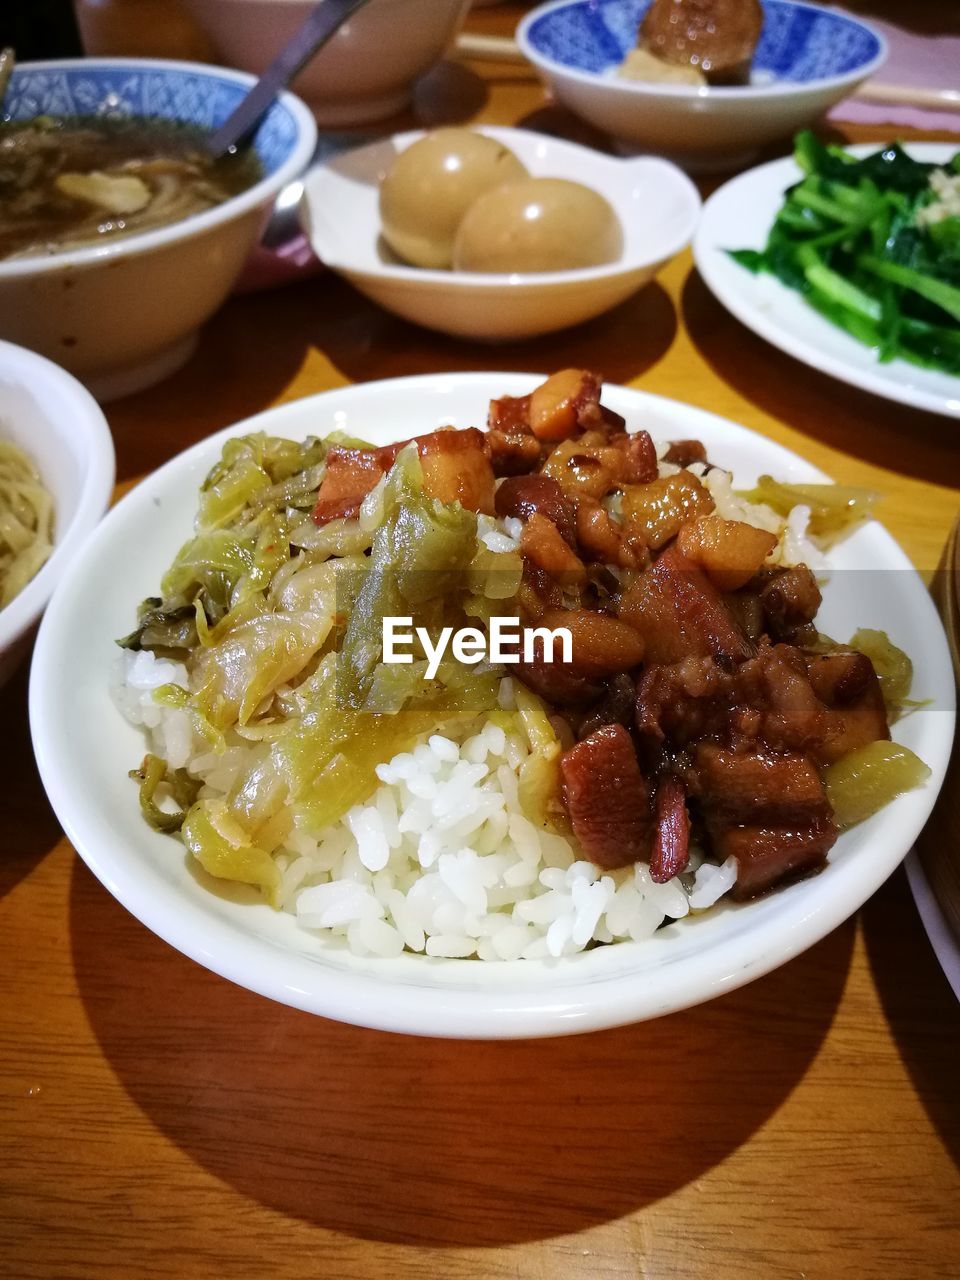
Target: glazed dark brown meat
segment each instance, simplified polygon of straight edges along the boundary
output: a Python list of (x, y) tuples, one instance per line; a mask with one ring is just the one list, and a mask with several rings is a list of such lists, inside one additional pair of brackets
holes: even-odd
[(583, 558), (589, 561), (596, 561), (623, 569), (641, 568), (644, 553), (633, 548), (627, 540), (621, 527), (612, 519), (607, 511), (597, 499), (583, 496), (575, 500), (576, 540)]
[(810, 682), (818, 697), (828, 709), (825, 714), (825, 735), (813, 754), (822, 765), (832, 763), (852, 750), (877, 740), (890, 740), (888, 716), (879, 680), (870, 660), (864, 654), (844, 652), (828, 655), (804, 655)]
[(808, 655), (791, 646), (762, 644), (756, 657), (741, 664), (734, 670), (725, 669), (709, 658), (689, 658), (675, 664), (647, 667), (637, 685), (637, 733), (648, 751), (682, 750), (698, 740), (709, 739), (740, 749), (764, 748), (775, 751), (804, 752), (820, 764), (837, 757), (831, 743), (842, 733), (849, 737), (859, 729), (858, 745), (889, 735), (878, 681), (871, 665), (857, 694), (837, 710), (819, 693), (809, 674), (811, 661), (821, 673), (817, 681), (824, 690), (834, 658)]
[(622, 867), (648, 857), (652, 829), (649, 787), (641, 772), (629, 732), (619, 724), (602, 727), (561, 755), (563, 796), (573, 831), (589, 859), (606, 870)]
[(812, 572), (805, 566), (775, 570), (766, 577), (758, 594), (765, 626), (777, 639), (791, 639), (802, 629), (811, 625), (822, 603), (822, 596)]
[(585, 676), (611, 678), (620, 673), (627, 673), (639, 666), (644, 656), (644, 648), (642, 640), (634, 628), (614, 617), (599, 611), (580, 608), (547, 611), (538, 621), (538, 625), (553, 630), (564, 627), (570, 632), (572, 643), (572, 668)]
[(707, 463), (706, 449), (701, 442), (692, 438), (670, 442), (664, 455), (664, 461), (682, 467), (688, 467), (694, 463)]
[[(424, 492), (444, 503), (457, 501), (470, 510), (492, 514), (494, 509), (494, 478), (486, 436), (474, 428), (463, 430), (442, 430), (415, 438), (422, 468)], [(401, 449), (412, 441), (406, 440), (392, 445), (373, 449), (357, 449), (332, 446), (327, 452), (326, 467), (313, 514), (314, 521), (320, 525), (339, 518), (352, 518), (358, 514), (362, 501), (394, 463)]]
[(351, 449), (334, 446), (327, 451), (326, 468), (313, 515), (315, 522), (321, 525), (335, 519), (356, 517), (363, 500), (394, 462), (399, 448), (369, 450)]
[(623, 456), (622, 468), (617, 477), (620, 482), (626, 484), (646, 484), (657, 478), (658, 472), (658, 463), (655, 445), (649, 433), (643, 430), (633, 433), (619, 432), (611, 435), (608, 442), (609, 446), (619, 451)]
[(696, 750), (692, 792), (699, 798), (702, 809), (714, 820), (728, 824), (805, 825), (827, 815), (827, 801), (819, 773), (803, 754), (788, 753), (733, 751), (712, 743), (701, 743)]
[(529, 432), (530, 394), (519, 397), (506, 396), (490, 401), (488, 416), (488, 428), (490, 432), (501, 431), (507, 434), (525, 434)]
[(527, 431), (491, 428), (487, 434), (494, 474), (498, 477), (528, 474), (538, 469), (542, 461), (543, 450), (539, 441)]
[(641, 45), (656, 57), (675, 65), (694, 66), (700, 69), (711, 84), (746, 84), (749, 79), (750, 68), (763, 23), (763, 12), (758, 0), (653, 0), (643, 19), (640, 31)]
[(695, 768), (691, 772), (692, 785), (714, 852), (720, 858), (737, 857), (738, 871), (734, 897), (752, 897), (771, 888), (784, 879), (821, 868), (837, 834), (820, 776), (810, 760), (800, 753), (784, 754), (733, 752), (709, 743), (697, 748)]
[(645, 431), (630, 433), (600, 402), (600, 380), (585, 370), (566, 369), (525, 397), (505, 397), (491, 405), (487, 440), (496, 486), (495, 513), (519, 519), (523, 573), (517, 602), (523, 627), (568, 628), (572, 638), (571, 660), (548, 662), (539, 639), (530, 660), (515, 667), (516, 677), (541, 697), (577, 742), (560, 756), (563, 798), (572, 828), (588, 858), (607, 870), (644, 860), (655, 882), (665, 883), (688, 868), (691, 834), (714, 861), (737, 858), (736, 897), (751, 897), (822, 867), (837, 834), (821, 771), (857, 746), (890, 737), (887, 713), (877, 674), (867, 656), (824, 641), (814, 626), (822, 595), (810, 568), (772, 566), (777, 536), (719, 513), (703, 472), (707, 454), (698, 440), (675, 441), (665, 456), (679, 471), (660, 476), (654, 442)]
[(619, 616), (639, 631), (644, 641), (648, 663), (654, 664), (673, 663), (688, 657), (714, 657), (730, 663), (744, 661), (754, 650), (738, 626), (720, 594), (703, 571), (685, 558), (674, 546), (669, 546), (660, 555), (652, 567), (641, 574), (620, 601)]
[(416, 439), (422, 471), (424, 491), (431, 497), (443, 503), (459, 502), (465, 509), (487, 514), (494, 513), (494, 477), (485, 436), (474, 427), (464, 430), (441, 430)]
[(685, 789), (681, 781), (675, 774), (665, 774), (658, 780), (655, 796), (655, 826), (649, 862), (651, 878), (657, 883), (665, 883), (685, 870), (689, 859), (690, 820), (687, 810)]
[(574, 589), (583, 587), (587, 580), (587, 573), (583, 563), (553, 521), (538, 511), (534, 511), (526, 518), (520, 537), (520, 551), (525, 558), (565, 588)]
[(626, 673), (620, 673), (612, 678), (606, 685), (601, 701), (580, 717), (571, 717), (578, 740), (587, 737), (596, 730), (610, 724), (619, 724), (626, 728), (631, 728), (634, 724), (636, 695), (634, 679)]
[(564, 662), (546, 662), (538, 652), (531, 660), (518, 662), (514, 669), (519, 679), (529, 688), (554, 707), (565, 712), (581, 712), (596, 706), (605, 695), (603, 680), (588, 677)]
[(801, 828), (750, 826), (725, 827), (710, 831), (711, 843), (716, 858), (723, 860), (731, 856), (737, 859), (737, 880), (732, 892), (733, 899), (744, 900), (758, 896), (787, 881), (822, 869), (838, 834), (832, 820), (826, 819)]
[(497, 488), (495, 502), (496, 514), (503, 517), (514, 517), (526, 520), (534, 513), (538, 513), (551, 520), (565, 541), (576, 546), (577, 531), (575, 506), (564, 493), (557, 481), (548, 476), (537, 474), (516, 476), (505, 479)]

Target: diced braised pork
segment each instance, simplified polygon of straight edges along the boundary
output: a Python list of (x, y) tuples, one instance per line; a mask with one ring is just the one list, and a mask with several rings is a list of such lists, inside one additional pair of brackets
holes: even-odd
[(638, 630), (644, 641), (648, 664), (677, 663), (686, 657), (715, 657), (729, 663), (740, 662), (751, 656), (752, 648), (736, 624), (721, 595), (702, 570), (683, 557), (673, 545), (662, 553), (652, 567), (641, 574), (620, 600), (619, 616)]
[(734, 897), (752, 897), (769, 889), (785, 879), (820, 868), (838, 835), (819, 775), (809, 758), (796, 753), (778, 754), (728, 751), (713, 744), (701, 744), (696, 753), (696, 763), (691, 779), (715, 857), (721, 861), (732, 855), (737, 858), (738, 872)]
[(656, 479), (647, 484), (627, 486), (623, 492), (623, 513), (628, 535), (633, 541), (654, 551), (659, 550), (675, 537), (686, 523), (713, 512), (715, 503), (708, 490), (690, 472), (681, 471), (673, 475)]
[(647, 666), (637, 686), (636, 726), (642, 742), (657, 750), (662, 743), (680, 750), (697, 739), (708, 736), (726, 737), (729, 709), (733, 702), (735, 683), (731, 673), (720, 668), (711, 657), (689, 657), (675, 664)]
[(602, 680), (590, 677), (561, 661), (545, 662), (541, 647), (530, 661), (520, 661), (511, 669), (520, 681), (553, 706), (562, 710), (583, 711), (596, 705), (604, 697), (604, 684)]
[[(415, 438), (422, 467), (424, 492), (444, 503), (459, 502), (466, 508), (492, 515), (494, 507), (494, 479), (485, 435), (474, 428), (460, 430), (446, 429)], [(338, 518), (353, 518), (358, 514), (362, 501), (394, 463), (401, 449), (412, 441), (404, 441), (378, 449), (356, 449), (333, 446), (328, 450), (325, 471), (312, 517), (320, 525)]]
[(475, 428), (456, 430), (441, 430), (416, 439), (422, 469), (424, 493), (444, 503), (459, 502), (464, 508), (486, 514), (494, 514), (494, 477), (484, 434)]
[(599, 729), (563, 754), (560, 761), (564, 800), (574, 833), (589, 859), (605, 870), (626, 866), (647, 856), (650, 848), (651, 822), (649, 787), (641, 772), (630, 734), (621, 725), (613, 724)]
[(506, 396), (490, 401), (488, 416), (488, 430), (493, 431), (500, 431), (511, 434), (520, 434), (529, 433), (530, 429), (529, 415), (530, 409), (530, 395), (516, 397)]
[(339, 518), (352, 518), (357, 516), (363, 500), (395, 460), (399, 447), (373, 450), (351, 449), (334, 446), (327, 451), (326, 467), (313, 514), (314, 521), (320, 525)]
[(576, 537), (580, 552), (587, 559), (628, 569), (638, 567), (639, 556), (624, 539), (622, 527), (612, 519), (604, 507), (595, 499), (579, 496), (576, 500)]
[(837, 829), (830, 819), (822, 819), (800, 828), (755, 826), (727, 827), (710, 834), (714, 856), (720, 861), (732, 856), (737, 860), (737, 880), (731, 895), (735, 900), (743, 900), (758, 896), (789, 880), (820, 870), (826, 864), (827, 854), (837, 839)]
[(737, 672), (734, 713), (731, 717), (729, 733), (732, 739), (747, 742), (757, 741), (776, 750), (795, 751), (815, 751), (826, 735), (826, 712), (809, 681), (803, 655), (791, 646), (762, 643), (755, 660), (742, 665)]
[(622, 469), (618, 477), (621, 483), (639, 485), (650, 483), (658, 478), (658, 463), (655, 445), (649, 433), (644, 430), (630, 433), (620, 432), (609, 437), (608, 446), (617, 450), (623, 457)]
[(538, 474), (506, 478), (497, 488), (495, 499), (496, 514), (502, 517), (514, 517), (525, 520), (536, 513), (552, 521), (565, 541), (572, 546), (576, 545), (576, 520), (573, 502), (566, 496), (557, 481), (546, 475)]
[(818, 697), (826, 707), (824, 736), (815, 753), (819, 763), (829, 764), (851, 751), (870, 742), (890, 739), (889, 721), (880, 683), (872, 663), (866, 655), (854, 652), (838, 652), (833, 654), (804, 655), (810, 682)]
[(553, 522), (535, 511), (525, 522), (520, 539), (521, 554), (559, 583), (570, 588), (582, 587), (588, 578), (582, 561), (564, 539)]
[(808, 758), (798, 753), (750, 752), (732, 751), (712, 743), (703, 743), (697, 748), (694, 790), (704, 810), (714, 819), (735, 824), (756, 823), (772, 826), (801, 825), (827, 815), (828, 807), (825, 792), (817, 770)]
[(586, 609), (547, 611), (539, 621), (538, 626), (552, 630), (562, 628), (568, 630), (571, 636), (572, 668), (588, 677), (608, 677), (627, 672), (639, 665), (644, 656), (643, 641), (632, 627), (616, 618), (598, 611)]
[(542, 447), (539, 441), (531, 434), (515, 430), (490, 429), (487, 434), (494, 474), (498, 477), (528, 474), (537, 471), (542, 461)]
[(655, 826), (649, 862), (651, 878), (657, 883), (665, 883), (686, 869), (689, 858), (689, 843), (690, 823), (683, 784), (676, 775), (666, 774), (658, 780), (655, 796)]
[(813, 574), (808, 567), (803, 565), (780, 570), (774, 570), (759, 593), (767, 627), (776, 639), (791, 640), (798, 630), (812, 624), (822, 601), (822, 596)]
[(578, 738), (585, 738), (601, 727), (612, 724), (619, 724), (626, 728), (630, 728), (634, 720), (635, 702), (636, 695), (633, 679), (628, 675), (620, 673), (607, 682), (605, 691), (600, 702), (583, 716), (575, 718), (574, 722)]
[(605, 425), (599, 404), (601, 384), (596, 375), (585, 370), (568, 367), (550, 376), (531, 393), (529, 405), (529, 424), (532, 432), (540, 441), (559, 441), (586, 430)]
[(756, 574), (778, 542), (775, 535), (742, 522), (725, 519), (714, 513), (687, 522), (680, 528), (677, 538), (677, 546), (680, 552), (694, 563), (703, 568), (713, 583), (722, 591), (732, 592), (746, 585)]
[(705, 447), (700, 441), (693, 439), (685, 439), (671, 442), (664, 455), (664, 461), (680, 467), (687, 467), (695, 463), (707, 463), (707, 456)]

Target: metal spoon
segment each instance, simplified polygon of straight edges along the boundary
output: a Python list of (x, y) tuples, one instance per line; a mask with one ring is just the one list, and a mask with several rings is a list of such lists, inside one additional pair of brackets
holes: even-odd
[(320, 0), (285, 46), (228, 118), (213, 134), (207, 143), (210, 154), (217, 158), (228, 152), (249, 135), (269, 108), (278, 94), (351, 16), (370, 0)]
[(9, 81), (13, 71), (15, 62), (15, 54), (12, 48), (7, 47), (0, 50), (0, 111), (2, 111), (2, 106), (6, 93)]

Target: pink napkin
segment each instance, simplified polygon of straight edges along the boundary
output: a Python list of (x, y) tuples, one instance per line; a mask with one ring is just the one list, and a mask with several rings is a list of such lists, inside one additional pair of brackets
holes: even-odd
[[(897, 26), (868, 16), (865, 20), (888, 41), (888, 59), (873, 79), (877, 82), (934, 90), (942, 88), (960, 89), (960, 38), (949, 36), (921, 36)], [(960, 112), (944, 112), (905, 105), (866, 102), (850, 97), (839, 103), (829, 114), (828, 119), (866, 124), (886, 124), (935, 131), (960, 132)]]

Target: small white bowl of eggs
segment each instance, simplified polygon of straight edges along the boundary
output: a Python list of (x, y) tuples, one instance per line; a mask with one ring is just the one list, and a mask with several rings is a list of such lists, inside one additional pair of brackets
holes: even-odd
[(656, 157), (615, 158), (569, 142), (523, 130), (489, 127), (473, 130), (454, 128), (406, 132), (333, 158), (308, 172), (300, 209), (302, 225), (319, 259), (375, 302), (399, 316), (444, 333), (489, 342), (528, 338), (585, 321), (620, 303), (646, 283), (691, 240), (702, 207), (696, 188), (679, 168)]

